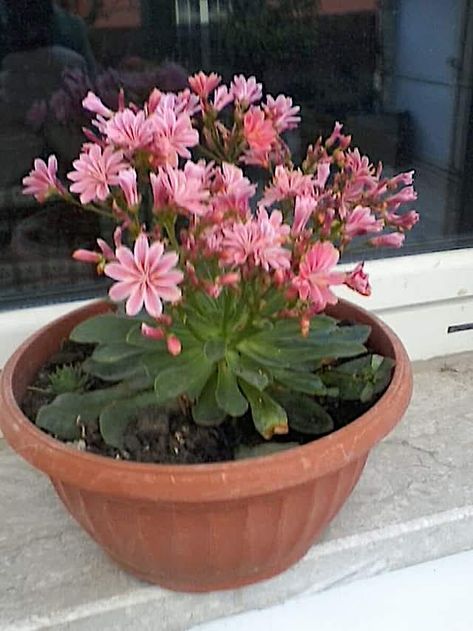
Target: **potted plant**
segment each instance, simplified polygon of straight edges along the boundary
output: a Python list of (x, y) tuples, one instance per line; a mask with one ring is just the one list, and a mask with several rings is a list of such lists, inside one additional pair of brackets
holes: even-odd
[[(91, 304), (52, 323), (22, 345), (5, 366), (1, 378), (1, 426), (7, 440), (27, 460), (49, 476), (62, 501), (81, 525), (119, 564), (137, 576), (174, 589), (200, 591), (238, 586), (274, 575), (299, 559), (337, 513), (360, 476), (369, 451), (402, 417), (411, 395), (411, 374), (408, 356), (394, 333), (371, 314), (337, 299), (331, 288), (344, 284), (367, 296), (371, 290), (362, 263), (347, 271), (336, 264), (351, 240), (367, 237), (373, 246), (399, 246), (418, 217), (414, 211), (399, 214), (399, 207), (415, 199), (411, 172), (387, 178), (354, 148), (338, 123), (330, 137), (311, 146), (300, 169), (294, 165), (281, 135), (299, 123), (298, 108), (285, 96), (263, 98), (262, 86), (253, 78), (235, 77), (230, 86), (221, 85), (219, 76), (200, 73), (188, 79), (191, 88), (177, 94), (152, 92), (143, 109), (131, 104), (112, 111), (90, 92), (83, 105), (95, 114), (94, 128), (68, 176), (71, 186), (59, 182), (54, 155), (45, 163), (39, 160), (23, 184), (39, 201), (59, 197), (117, 222), (113, 245), (98, 238), (98, 251), (76, 250), (73, 258), (94, 264), (111, 282), (110, 301)], [(259, 193), (242, 171), (248, 164), (267, 172), (267, 186)]]

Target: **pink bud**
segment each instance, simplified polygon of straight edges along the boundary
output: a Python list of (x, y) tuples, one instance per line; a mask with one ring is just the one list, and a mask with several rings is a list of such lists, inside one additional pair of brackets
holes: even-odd
[(156, 328), (143, 323), (141, 326), (141, 332), (143, 336), (159, 341), (164, 339), (165, 334), (162, 328)]
[(302, 316), (300, 320), (300, 325), (301, 335), (306, 338), (309, 334), (310, 328), (310, 320), (311, 319), (306, 316)]
[(157, 321), (165, 326), (171, 326), (173, 321), (171, 316), (167, 314), (163, 314), (157, 318)]
[(99, 253), (83, 249), (79, 249), (74, 251), (72, 255), (73, 259), (81, 262), (92, 263), (99, 263), (102, 258)]
[(182, 349), (182, 346), (180, 341), (177, 337), (173, 335), (169, 335), (166, 341), (168, 351), (171, 355), (176, 356), (180, 354)]
[(392, 233), (375, 237), (369, 240), (369, 244), (375, 247), (386, 247), (401, 248), (404, 242), (405, 235), (401, 233), (396, 232)]
[(283, 269), (279, 268), (274, 273), (273, 278), (274, 284), (278, 287), (279, 287), (284, 283), (285, 279), (285, 273)]
[(235, 285), (239, 283), (240, 279), (240, 274), (237, 272), (231, 272), (220, 277), (219, 280), (219, 284), (222, 286)]
[(115, 259), (115, 255), (113, 251), (110, 247), (103, 239), (99, 238), (98, 237), (97, 242), (97, 243), (105, 259), (110, 261)]

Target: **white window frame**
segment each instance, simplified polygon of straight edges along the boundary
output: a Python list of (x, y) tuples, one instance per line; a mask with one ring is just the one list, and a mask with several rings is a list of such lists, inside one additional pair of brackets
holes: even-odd
[[(412, 360), (419, 360), (473, 350), (473, 329), (448, 333), (448, 327), (473, 323), (473, 249), (456, 250), (367, 261), (365, 268), (369, 273), (373, 289), (372, 296), (368, 298), (360, 296), (345, 288), (339, 290), (339, 295), (377, 314), (394, 329), (403, 341)], [(90, 302), (82, 300), (0, 312), (0, 366), (2, 366), (18, 345), (40, 327), (68, 312)]]

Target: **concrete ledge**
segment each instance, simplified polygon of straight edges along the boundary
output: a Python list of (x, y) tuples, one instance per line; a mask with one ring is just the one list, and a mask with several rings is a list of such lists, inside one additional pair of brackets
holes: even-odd
[(321, 542), (312, 548), (301, 562), (281, 576), (253, 587), (206, 595), (177, 594), (138, 582), (117, 569), (65, 513), (46, 480), (21, 461), (0, 441), (0, 628), (32, 631), (42, 629), (66, 630), (125, 629), (180, 631), (202, 622), (282, 602), (296, 594), (318, 591), (339, 584), (473, 548), (473, 354), (465, 354), (415, 364), (415, 396), (406, 419), (372, 454), (358, 487)]

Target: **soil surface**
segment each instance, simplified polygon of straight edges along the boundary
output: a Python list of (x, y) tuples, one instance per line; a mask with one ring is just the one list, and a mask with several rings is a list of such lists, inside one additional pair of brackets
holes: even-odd
[[(297, 444), (303, 444), (319, 438), (290, 430), (288, 434), (274, 437), (268, 444), (255, 429), (250, 415), (226, 421), (215, 427), (204, 427), (196, 425), (191, 418), (176, 409), (167, 413), (161, 408), (152, 406), (139, 411), (136, 418), (129, 423), (124, 435), (124, 448), (119, 450), (106, 444), (99, 431), (98, 422), (90, 423), (82, 427), (82, 437), (77, 446), (89, 452), (118, 459), (150, 463), (175, 464), (194, 464), (234, 460), (241, 448), (248, 457), (248, 448), (258, 454), (258, 449), (274, 445), (274, 451)], [(23, 412), (33, 423), (41, 406), (50, 403), (56, 396), (49, 391), (49, 377), (58, 367), (79, 365), (92, 354), (95, 346), (65, 341), (61, 349), (40, 369), (34, 382), (27, 391), (21, 405)], [(330, 399), (327, 410), (333, 418), (336, 430), (353, 421), (373, 405), (373, 401), (367, 404)], [(85, 392), (112, 385), (94, 377), (90, 377), (84, 387)]]

